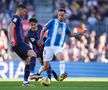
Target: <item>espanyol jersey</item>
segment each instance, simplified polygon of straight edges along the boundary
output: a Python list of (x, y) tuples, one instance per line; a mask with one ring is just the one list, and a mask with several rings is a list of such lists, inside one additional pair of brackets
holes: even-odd
[(69, 33), (70, 33), (70, 29), (69, 28), (66, 24), (65, 22), (61, 22), (57, 19), (53, 19), (51, 20), (45, 25), (47, 30), (48, 30), (48, 34), (47, 38), (45, 42), (45, 46), (63, 46), (66, 34)]

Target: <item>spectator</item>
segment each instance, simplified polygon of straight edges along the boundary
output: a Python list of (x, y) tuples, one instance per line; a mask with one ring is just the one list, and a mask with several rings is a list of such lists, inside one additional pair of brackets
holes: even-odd
[(105, 50), (106, 38), (106, 34), (105, 33), (103, 34), (99, 37), (98, 52), (98, 56), (97, 61), (100, 62), (107, 62), (108, 61), (105, 56), (106, 51)]
[(5, 60), (8, 58), (7, 52), (8, 48), (8, 45), (7, 47), (8, 43), (7, 41), (7, 37), (2, 29), (1, 31), (0, 29), (0, 61)]
[(76, 44), (76, 40), (73, 36), (71, 39), (71, 41), (70, 48), (68, 52), (69, 53), (69, 57), (71, 61), (79, 61), (80, 59), (80, 51), (77, 47)]
[(91, 13), (91, 16), (87, 18), (89, 19), (87, 20), (90, 25), (93, 26), (96, 24), (97, 20), (94, 13)]
[(97, 52), (95, 48), (94, 49), (95, 42), (91, 41), (93, 42), (90, 42), (88, 49), (88, 56), (90, 61), (96, 61), (96, 56)]

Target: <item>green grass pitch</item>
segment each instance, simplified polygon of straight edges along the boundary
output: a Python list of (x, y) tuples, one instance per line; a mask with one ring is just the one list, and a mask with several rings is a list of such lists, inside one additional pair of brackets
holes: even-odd
[(74, 81), (68, 81), (58, 82), (52, 81), (51, 85), (49, 87), (41, 86), (40, 83), (36, 82), (30, 82), (36, 86), (34, 87), (23, 87), (21, 86), (22, 82), (23, 81), (0, 81), (0, 90), (108, 90), (108, 82), (104, 82), (100, 81), (96, 82), (95, 80), (95, 82), (91, 81), (80, 81), (82, 82)]

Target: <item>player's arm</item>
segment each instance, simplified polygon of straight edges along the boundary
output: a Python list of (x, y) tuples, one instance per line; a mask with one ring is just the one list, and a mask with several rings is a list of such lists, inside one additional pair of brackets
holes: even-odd
[(43, 40), (43, 37), (46, 30), (47, 30), (46, 27), (44, 27), (41, 32), (40, 35), (40, 39)]
[(81, 32), (75, 33), (70, 32), (66, 34), (70, 37), (75, 37), (83, 35), (85, 32)]
[(53, 25), (51, 24), (55, 21), (54, 20), (50, 20), (45, 26), (42, 30), (40, 34), (40, 40), (38, 41), (38, 45), (43, 44), (43, 37), (46, 30), (50, 30), (48, 29)]
[(12, 22), (11, 22), (8, 29), (8, 33), (9, 39), (12, 45), (13, 44), (14, 45), (15, 44), (14, 37), (14, 32), (15, 24)]
[(82, 31), (83, 32), (73, 33), (71, 32), (68, 26), (66, 28), (66, 34), (70, 37), (75, 37), (84, 35), (85, 32), (86, 34), (86, 30)]
[(46, 30), (46, 27), (44, 27), (41, 32), (40, 34), (40, 38), (37, 43), (40, 47), (43, 43), (43, 37)]

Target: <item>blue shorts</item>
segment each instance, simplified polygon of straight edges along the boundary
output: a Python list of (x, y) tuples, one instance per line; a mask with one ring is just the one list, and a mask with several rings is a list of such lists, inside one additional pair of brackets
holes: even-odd
[(29, 50), (32, 50), (29, 45), (23, 42), (19, 44), (18, 44), (13, 47), (12, 46), (12, 50), (23, 60), (26, 60), (28, 58), (27, 54)]

